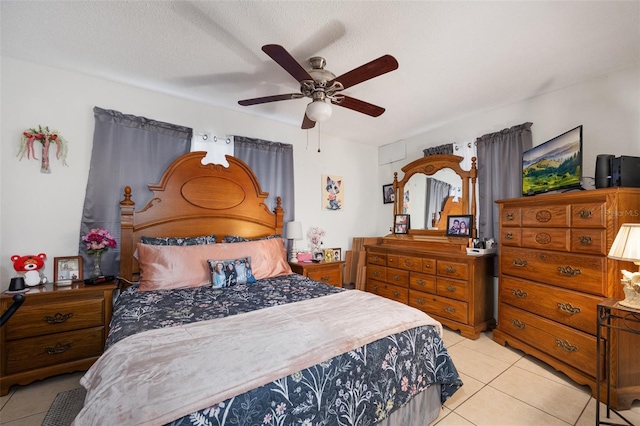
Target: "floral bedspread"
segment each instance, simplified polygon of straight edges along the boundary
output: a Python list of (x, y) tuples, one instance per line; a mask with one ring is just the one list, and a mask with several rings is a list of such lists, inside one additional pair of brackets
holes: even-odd
[[(417, 393), (436, 383), (441, 385), (441, 403), (445, 402), (463, 384), (435, 327), (424, 326), (411, 329), (368, 344), (303, 370), (174, 421), (170, 425), (372, 425), (409, 401)], [(135, 286), (123, 292), (116, 302), (107, 347), (136, 332), (240, 314), (257, 309), (314, 298), (345, 290), (313, 281), (296, 273), (223, 289), (207, 287), (180, 290), (137, 292)], [(348, 321), (348, 317), (339, 320)]]

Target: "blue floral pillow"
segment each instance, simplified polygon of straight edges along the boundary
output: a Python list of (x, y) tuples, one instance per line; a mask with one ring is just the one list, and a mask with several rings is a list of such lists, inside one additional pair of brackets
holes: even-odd
[(188, 237), (151, 237), (141, 236), (141, 243), (150, 245), (169, 246), (186, 246), (210, 244), (216, 244), (216, 235), (204, 235), (206, 236)]
[(252, 241), (265, 240), (277, 238), (281, 238), (281, 235), (277, 234), (275, 235), (269, 235), (269, 236), (252, 239), (250, 239), (238, 236), (225, 236), (224, 238), (224, 242), (227, 243), (247, 242)]
[(251, 257), (245, 257), (245, 258), (226, 260), (215, 260), (211, 259), (207, 260), (211, 274), (212, 288), (225, 288), (233, 286), (237, 284), (246, 284), (255, 283), (256, 279), (253, 275), (251, 267)]

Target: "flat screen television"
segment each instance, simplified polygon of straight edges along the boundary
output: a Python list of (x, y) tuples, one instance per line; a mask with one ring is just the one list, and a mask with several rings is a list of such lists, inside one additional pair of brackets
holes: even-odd
[(523, 153), (522, 163), (523, 173), (522, 191), (523, 195), (532, 195), (547, 192), (568, 189), (580, 188), (582, 176), (582, 124)]

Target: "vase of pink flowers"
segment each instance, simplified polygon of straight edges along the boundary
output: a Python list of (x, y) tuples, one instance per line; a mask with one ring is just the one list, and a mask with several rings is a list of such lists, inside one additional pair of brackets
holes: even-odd
[(102, 253), (110, 248), (116, 248), (116, 241), (112, 234), (108, 230), (100, 228), (94, 228), (89, 231), (82, 239), (85, 243), (87, 249), (87, 253), (93, 254), (93, 275), (94, 277), (102, 275), (101, 264), (101, 259)]
[(321, 228), (317, 227), (313, 227), (309, 229), (309, 230), (307, 235), (309, 239), (309, 243), (311, 247), (311, 252), (316, 253), (321, 250), (322, 240), (325, 235), (325, 231)]

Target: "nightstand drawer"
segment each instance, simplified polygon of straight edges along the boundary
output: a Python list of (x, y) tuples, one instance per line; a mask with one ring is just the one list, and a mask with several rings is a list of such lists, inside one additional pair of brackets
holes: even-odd
[(11, 319), (11, 326), (6, 329), (6, 340), (11, 340), (81, 329), (103, 325), (103, 308), (104, 300), (100, 299), (89, 299), (73, 301), (65, 301), (57, 303), (35, 303), (30, 305), (26, 303), (17, 311)]
[(327, 268), (309, 271), (307, 276), (311, 279), (328, 284), (340, 287), (342, 286), (342, 277), (341, 270), (338, 268), (343, 265), (337, 265), (338, 267)]
[(37, 368), (60, 364), (71, 361), (100, 356), (103, 349), (104, 335), (104, 327), (95, 327), (89, 329), (35, 337), (7, 342), (6, 352), (6, 373), (10, 374), (26, 370), (32, 370)]

